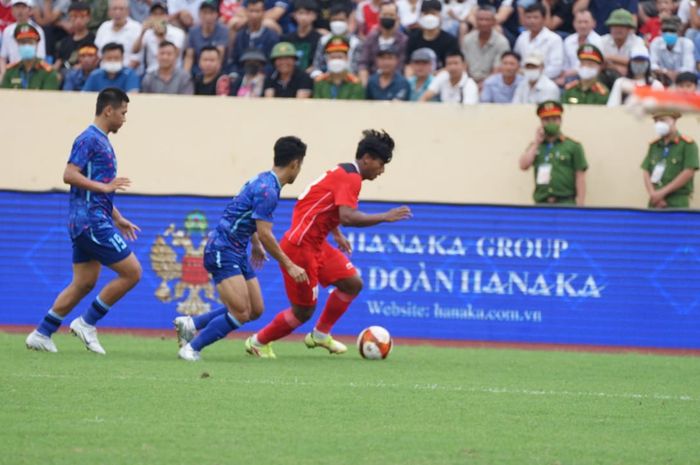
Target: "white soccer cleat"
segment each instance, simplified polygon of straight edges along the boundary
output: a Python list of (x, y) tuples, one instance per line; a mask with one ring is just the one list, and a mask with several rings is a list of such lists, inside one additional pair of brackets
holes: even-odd
[(99, 342), (97, 335), (97, 331), (95, 327), (86, 323), (81, 316), (71, 322), (70, 327), (71, 332), (81, 340), (89, 351), (102, 355), (106, 354), (106, 352)]
[(194, 338), (196, 331), (193, 320), (190, 316), (182, 316), (178, 317), (173, 321), (178, 340), (178, 344), (181, 348), (190, 342)]
[(189, 343), (182, 346), (178, 352), (178, 357), (183, 360), (191, 362), (195, 362), (201, 359), (200, 353), (194, 350)]
[(38, 351), (42, 351), (54, 353), (58, 352), (57, 348), (51, 338), (44, 335), (35, 330), (26, 337), (25, 344), (28, 349)]

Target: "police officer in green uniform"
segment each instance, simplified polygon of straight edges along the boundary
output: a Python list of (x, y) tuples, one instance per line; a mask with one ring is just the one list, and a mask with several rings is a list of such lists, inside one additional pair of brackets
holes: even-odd
[(693, 180), (695, 171), (699, 169), (698, 146), (690, 137), (680, 134), (677, 128), (676, 123), (681, 114), (675, 111), (658, 111), (653, 114), (655, 129), (659, 138), (651, 142), (646, 156), (642, 164), (644, 183), (650, 198), (648, 205), (653, 208), (688, 208), (693, 189)]
[(578, 142), (562, 134), (561, 127), (563, 108), (559, 102), (553, 101), (546, 101), (537, 106), (537, 114), (541, 121), (541, 125), (536, 132), (535, 139), (528, 147), (519, 160), (520, 168), (525, 171), (534, 166), (536, 186), (533, 197), (536, 204), (565, 204), (582, 206), (585, 202), (586, 187), (585, 180), (585, 172), (588, 166), (582, 145)]
[(328, 72), (317, 77), (314, 84), (313, 93), (313, 99), (365, 100), (365, 91), (358, 77), (349, 72), (349, 60), (348, 58), (350, 47), (348, 40), (341, 36), (333, 36), (329, 40), (325, 47), (325, 50)]
[(604, 61), (603, 53), (595, 46), (591, 44), (584, 44), (579, 47), (577, 54), (580, 62), (580, 64), (577, 70), (578, 78), (565, 86), (565, 90), (562, 97), (562, 102), (570, 104), (588, 104), (603, 105), (607, 104), (609, 94), (609, 90), (606, 85), (599, 81), (599, 77)]
[(12, 89), (27, 89), (58, 90), (59, 86), (57, 73), (52, 68), (52, 67), (37, 57), (37, 45), (40, 39), (40, 36), (36, 28), (29, 24), (25, 23), (17, 26), (14, 33), (14, 37), (18, 44), (19, 53), (21, 58), (19, 62), (13, 64), (8, 67), (0, 85), (1, 88)]

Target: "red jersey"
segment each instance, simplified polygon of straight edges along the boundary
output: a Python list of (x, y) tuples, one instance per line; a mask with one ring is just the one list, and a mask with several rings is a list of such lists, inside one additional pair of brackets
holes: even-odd
[(305, 189), (300, 196), (293, 210), (292, 224), (284, 237), (291, 243), (298, 246), (303, 244), (319, 249), (326, 239), (327, 235), (340, 224), (339, 207), (345, 206), (357, 209), (362, 179), (356, 164), (352, 163), (341, 164), (327, 172)]
[(16, 21), (12, 14), (11, 7), (9, 3), (6, 6), (4, 2), (0, 1), (0, 33), (2, 33), (6, 27)]

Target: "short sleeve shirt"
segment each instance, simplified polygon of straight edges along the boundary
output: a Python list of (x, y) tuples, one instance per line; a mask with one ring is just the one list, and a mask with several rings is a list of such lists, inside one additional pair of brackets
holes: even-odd
[[(646, 156), (642, 164), (642, 168), (651, 174), (658, 163), (665, 162), (665, 169), (662, 177), (657, 186), (662, 188), (671, 182), (685, 169), (698, 170), (700, 167), (698, 156), (698, 146), (693, 140), (687, 137), (678, 135), (667, 147), (661, 138), (651, 143)], [(682, 194), (687, 195), (693, 193), (693, 178), (689, 182), (674, 192), (674, 194)]]
[(543, 142), (540, 146), (534, 162), (535, 180), (537, 176), (537, 171), (543, 165), (547, 164), (551, 165), (550, 183), (536, 185), (534, 200), (539, 203), (544, 202), (550, 197), (565, 198), (571, 198), (576, 196), (576, 186), (575, 182), (576, 172), (588, 170), (588, 164), (581, 144), (562, 135), (559, 140), (553, 143)]

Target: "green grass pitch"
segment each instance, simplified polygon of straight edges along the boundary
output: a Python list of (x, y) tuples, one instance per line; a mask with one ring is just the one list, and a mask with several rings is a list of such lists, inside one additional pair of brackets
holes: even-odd
[(700, 464), (700, 358), (645, 355), (446, 348), (397, 345), (387, 361), (362, 361), (354, 349), (343, 356), (330, 356), (318, 349), (307, 350), (300, 341), (276, 343), (277, 360), (252, 359), (243, 352), (242, 339), (225, 340), (204, 350), (202, 363), (190, 364), (177, 360), (175, 339), (145, 338), (114, 334), (100, 336), (108, 355), (103, 358), (86, 352), (78, 340), (62, 333), (55, 338), (60, 354), (33, 353), (24, 349), (24, 335), (0, 333), (0, 464), (127, 464), (132, 465), (317, 464), (321, 465), (410, 464), (533, 465), (602, 464)]

